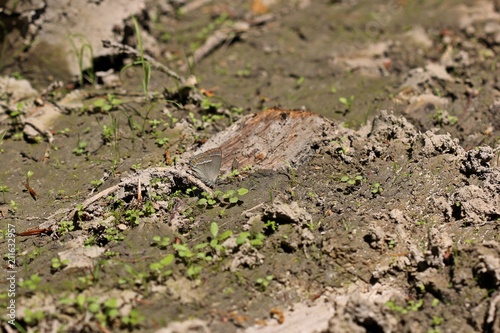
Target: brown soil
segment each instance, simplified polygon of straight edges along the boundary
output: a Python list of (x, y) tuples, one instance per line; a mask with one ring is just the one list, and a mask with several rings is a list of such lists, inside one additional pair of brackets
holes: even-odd
[[(0, 146), (0, 185), (10, 190), (0, 200), (4, 253), (8, 251), (9, 228), (21, 233), (34, 227), (43, 234), (16, 237), (16, 261), (13, 267), (4, 255), (6, 271), (16, 270), (16, 317), (18, 330), (89, 332), (123, 331), (172, 332), (500, 332), (500, 147), (500, 109), (499, 40), (490, 26), (500, 26), (500, 15), (493, 10), (493, 1), (322, 1), (273, 2), (269, 7), (252, 7), (248, 1), (216, 1), (184, 15), (158, 15), (158, 6), (150, 3), (141, 24), (157, 39), (172, 68), (180, 72), (190, 47), (197, 48), (221, 23), (246, 19), (262, 10), (275, 15), (273, 20), (254, 26), (234, 40), (227, 41), (190, 69), (198, 80), (197, 89), (179, 86), (160, 71), (152, 71), (152, 101), (143, 100), (140, 67), (122, 73), (122, 87), (82, 87), (84, 107), (72, 108), (53, 125), (53, 142), (29, 143), (14, 134), (20, 129), (12, 123)], [(284, 109), (308, 110), (323, 116), (329, 127), (309, 138), (308, 158), (293, 159), (279, 167), (239, 169), (240, 175), (225, 176), (215, 187), (217, 198), (212, 202), (181, 173), (176, 174), (191, 152), (244, 116), (278, 105)], [(107, 112), (95, 106), (96, 100), (112, 94), (123, 102)], [(37, 193), (35, 202), (23, 185), (30, 170), (29, 186)], [(106, 188), (112, 189), (96, 201), (85, 201)], [(66, 87), (55, 91), (54, 101), (72, 90)], [(2, 308), (8, 308), (7, 286), (2, 293)], [(228, 173), (233, 160), (226, 157), (222, 164)], [(6, 315), (1, 316), (3, 328), (12, 329)], [(32, 86), (43, 87), (47, 83), (35, 80)], [(22, 68), (6, 68), (6, 76)]]

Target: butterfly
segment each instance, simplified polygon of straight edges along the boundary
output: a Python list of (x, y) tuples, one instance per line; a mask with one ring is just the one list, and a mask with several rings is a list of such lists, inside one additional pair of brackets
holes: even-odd
[(215, 185), (219, 172), (221, 166), (222, 154), (222, 150), (219, 148), (215, 148), (192, 157), (189, 161), (189, 165), (194, 175), (195, 176), (204, 182), (207, 186), (212, 187)]

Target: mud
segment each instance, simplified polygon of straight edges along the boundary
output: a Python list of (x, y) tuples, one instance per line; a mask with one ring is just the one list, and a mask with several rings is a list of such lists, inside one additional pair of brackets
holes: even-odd
[[(500, 332), (500, 231), (500, 86), (498, 73), (500, 18), (493, 1), (428, 1), (416, 2), (354, 1), (282, 2), (212, 2), (177, 13), (178, 2), (148, 3), (139, 23), (154, 40), (154, 55), (180, 73), (190, 49), (196, 49), (222, 25), (271, 13), (273, 17), (225, 42), (183, 74), (195, 73), (198, 83), (181, 84), (154, 70), (147, 100), (141, 89), (141, 69), (136, 67), (106, 78), (100, 85), (75, 87), (75, 81), (48, 86), (51, 80), (23, 70), (22, 58), (3, 70), (2, 75), (24, 75), (25, 81), (2, 80), (0, 124), (0, 205), (6, 273), (15, 270), (17, 287), (15, 296), (17, 328), (10, 325), (2, 314), (2, 326), (6, 331), (73, 332), (129, 331), (168, 332)], [(303, 143), (282, 150), (278, 144), (261, 155), (252, 152), (253, 139), (235, 136), (235, 128), (266, 108), (278, 105), (284, 109), (307, 110), (322, 115), (301, 130), (299, 125), (285, 133)], [(231, 150), (224, 159), (219, 183), (212, 190), (186, 172), (188, 158), (198, 151), (222, 145), (232, 137), (241, 144), (241, 151)], [(8, 241), (16, 238), (16, 263), (8, 261)], [(57, 120), (42, 120), (36, 115), (45, 108), (57, 113)], [(11, 298), (4, 283), (1, 305), (5, 310)], [(243, 161), (237, 173), (230, 170), (234, 159)], [(33, 200), (24, 182), (37, 192)], [(49, 65), (43, 71), (60, 73)], [(102, 100), (112, 105), (104, 110)]]

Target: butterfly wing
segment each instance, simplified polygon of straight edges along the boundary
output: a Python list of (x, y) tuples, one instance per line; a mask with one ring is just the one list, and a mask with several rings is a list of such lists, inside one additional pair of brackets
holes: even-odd
[(215, 148), (195, 156), (191, 159), (189, 163), (192, 171), (194, 175), (205, 183), (209, 186), (213, 187), (217, 179), (221, 165), (222, 156), (222, 152), (220, 148)]

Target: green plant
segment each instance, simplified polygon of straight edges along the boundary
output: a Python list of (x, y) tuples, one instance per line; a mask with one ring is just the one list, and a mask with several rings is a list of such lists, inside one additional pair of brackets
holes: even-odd
[(163, 137), (165, 138), (160, 138), (156, 139), (156, 143), (160, 148), (164, 146), (169, 142), (169, 138), (167, 137)]
[(223, 199), (231, 204), (235, 204), (239, 202), (240, 201), (239, 197), (244, 195), (248, 193), (248, 189), (244, 188), (240, 188), (237, 190), (229, 190), (224, 193), (223, 193), (222, 197)]
[(449, 114), (446, 110), (438, 109), (432, 116), (433, 119), (435, 124), (441, 127), (445, 125), (455, 126), (458, 122), (458, 117), (449, 115)]
[(267, 220), (267, 222), (265, 222), (264, 226), (266, 229), (271, 231), (274, 232), (278, 229), (278, 226), (276, 222), (272, 220)]
[[(80, 78), (79, 82), (82, 87), (84, 83), (84, 79), (87, 79), (91, 84), (95, 84), (95, 79), (93, 59), (94, 59), (93, 53), (93, 49), (91, 43), (87, 40), (85, 36), (80, 34), (75, 34), (67, 36), (70, 42), (74, 53), (77, 58), (78, 65), (80, 74)], [(84, 70), (85, 62), (85, 50), (89, 52), (88, 60), (90, 67), (86, 70)], [(75, 41), (77, 38), (81, 44), (80, 48), (78, 48)]]
[(63, 268), (69, 264), (69, 260), (68, 259), (60, 260), (60, 259), (56, 257), (57, 258), (52, 258), (51, 263), (51, 267), (52, 271), (57, 271)]
[(227, 230), (221, 234), (219, 236), (219, 227), (217, 223), (216, 222), (212, 222), (210, 226), (210, 230), (212, 237), (212, 238), (209, 244), (214, 250), (219, 251), (224, 251), (224, 247), (220, 244), (223, 242), (232, 235), (232, 231), (231, 230)]
[(80, 137), (78, 136), (77, 146), (74, 150), (73, 148), (73, 152), (76, 156), (80, 156), (88, 153), (87, 149), (86, 148), (88, 144), (86, 141), (80, 141)]
[(29, 279), (19, 281), (19, 287), (23, 289), (27, 289), (31, 291), (35, 291), (38, 287), (38, 286), (41, 281), (41, 279), (38, 274), (34, 274), (30, 276)]
[(0, 191), (2, 194), (4, 204), (5, 202), (6, 204), (5, 193), (6, 193), (10, 192), (10, 188), (8, 186), (4, 185), (0, 185)]
[(296, 88), (300, 88), (301, 87), (305, 80), (306, 79), (302, 76), (301, 76), (297, 79), (296, 84)]
[(24, 316), (24, 320), (27, 324), (32, 325), (34, 325), (43, 319), (45, 316), (42, 310), (32, 311), (30, 309), (26, 309), (25, 312)]
[[(3, 141), (5, 136), (7, 132), (8, 131), (4, 131), (0, 136), (0, 147), (3, 143)], [(0, 148), (0, 153), (3, 153), (4, 151), (4, 149), (2, 148)]]
[(96, 189), (102, 185), (103, 184), (103, 180), (101, 179), (97, 179), (99, 180), (92, 180), (91, 183), (92, 187)]
[[(217, 200), (213, 197), (210, 194), (210, 193), (204, 191), (204, 192), (201, 193), (202, 197), (202, 198), (199, 199), (197, 203), (200, 206), (214, 206), (217, 202)], [(190, 191), (190, 189), (187, 190)]]
[(351, 112), (350, 111), (352, 106), (355, 98), (352, 94), (349, 98), (341, 97), (339, 98), (339, 102), (344, 105), (346, 110), (345, 113)]
[(256, 284), (259, 286), (262, 291), (265, 291), (274, 277), (272, 275), (268, 275), (264, 278), (259, 278), (256, 280)]
[(170, 243), (170, 238), (168, 237), (154, 236), (152, 240), (152, 245), (155, 246), (160, 247), (158, 248), (163, 249), (167, 248)]
[(358, 184), (363, 180), (363, 176), (359, 175), (353, 177), (351, 176), (345, 175), (340, 178), (341, 183), (342, 182), (344, 182), (350, 185), (353, 185)]
[(124, 215), (127, 222), (132, 225), (138, 225), (139, 223), (139, 218), (143, 216), (144, 214), (141, 210), (135, 209), (129, 209), (125, 211)]
[(250, 232), (244, 231), (239, 234), (236, 240), (236, 244), (238, 245), (242, 245), (244, 243), (248, 241), (252, 246), (259, 246), (263, 245), (263, 240), (265, 239), (265, 235), (261, 234), (263, 233), (258, 233), (252, 238)]
[(211, 99), (214, 99), (206, 96), (201, 100), (200, 106), (205, 110), (208, 110), (213, 109), (211, 110), (216, 110), (222, 107), (222, 103), (220, 102), (215, 102)]
[(163, 257), (160, 261), (150, 264), (149, 268), (151, 273), (155, 275), (156, 276), (166, 277), (171, 275), (173, 271), (171, 269), (165, 270), (165, 267), (169, 266), (172, 262), (174, 262), (175, 258), (174, 254), (168, 254), (167, 256)]
[(108, 112), (113, 110), (119, 105), (123, 103), (124, 102), (120, 99), (115, 97), (115, 95), (108, 93), (106, 98), (100, 98), (96, 99), (93, 103), (93, 107), (95, 111), (98, 111), (108, 113)]
[(136, 327), (140, 324), (145, 320), (145, 317), (136, 309), (131, 309), (129, 313), (127, 315), (123, 315), (121, 318), (122, 323), (130, 329), (134, 327)]
[(374, 183), (372, 183), (370, 187), (371, 189), (371, 193), (375, 195), (378, 195), (382, 193), (383, 192), (383, 188), (380, 183), (376, 182)]
[(61, 221), (58, 225), (57, 235), (63, 235), (75, 229), (75, 226), (73, 221), (68, 220), (66, 221)]
[(208, 255), (204, 252), (200, 251), (201, 250), (208, 246), (208, 243), (202, 243), (197, 245), (191, 250), (187, 245), (183, 244), (174, 244), (172, 245), (175, 250), (178, 257), (187, 265), (186, 276), (193, 279), (197, 278), (201, 272), (203, 268), (202, 266), (195, 264), (200, 260), (207, 261), (211, 261), (212, 257)]
[(156, 211), (152, 202), (151, 201), (148, 201), (143, 205), (142, 210), (143, 214), (144, 212), (144, 216), (149, 216), (155, 213)]
[(245, 66), (245, 68), (237, 71), (236, 74), (236, 76), (241, 77), (248, 77), (250, 76), (252, 67), (250, 63), (247, 63)]
[(141, 64), (143, 74), (142, 79), (142, 86), (144, 95), (147, 102), (150, 99), (149, 94), (149, 85), (151, 77), (151, 63), (145, 59), (142, 38), (140, 28), (137, 19), (133, 17), (134, 26), (137, 38), (137, 43), (139, 50), (139, 60), (133, 63), (134, 65)]
[(18, 210), (18, 206), (17, 202), (16, 202), (13, 200), (11, 200), (10, 203), (10, 207), (11, 211), (16, 212)]
[(388, 301), (385, 305), (392, 311), (400, 313), (404, 315), (409, 313), (410, 312), (415, 312), (419, 310), (423, 305), (423, 301), (422, 299), (417, 301), (416, 302), (412, 300), (409, 301), (407, 306), (405, 307), (397, 305), (396, 305), (394, 301)]

